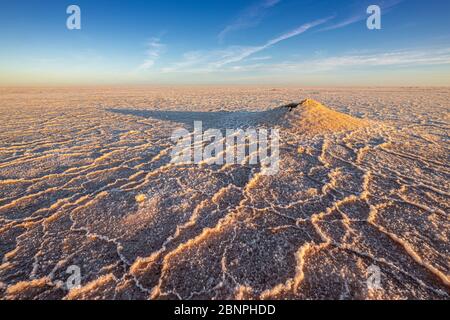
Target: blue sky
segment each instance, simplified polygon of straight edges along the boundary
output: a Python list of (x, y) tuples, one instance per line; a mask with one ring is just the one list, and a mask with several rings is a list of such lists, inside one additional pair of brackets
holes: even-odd
[[(71, 0), (17, 0), (0, 2), (0, 85), (107, 84), (257, 84), (344, 85), (450, 85), (450, 1), (446, 0), (351, 0), (345, 1), (303, 0), (255, 0), (251, 1), (217, 0), (128, 0)], [(370, 30), (366, 27), (367, 7), (373, 3), (382, 7), (382, 30)], [(81, 30), (67, 30), (66, 25), (66, 9), (71, 3), (81, 7)]]

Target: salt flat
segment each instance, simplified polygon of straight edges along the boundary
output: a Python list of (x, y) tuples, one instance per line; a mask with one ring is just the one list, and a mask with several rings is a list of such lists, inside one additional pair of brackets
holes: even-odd
[[(450, 88), (362, 88), (142, 87), (0, 88), (0, 297), (6, 299), (316, 299), (450, 299), (449, 147)], [(190, 129), (197, 119), (212, 128), (259, 126), (279, 127), (281, 136), (279, 173), (272, 176), (262, 175), (259, 165), (171, 165), (171, 132), (181, 127)], [(82, 278), (82, 288), (66, 291), (67, 267), (80, 266)], [(278, 108), (308, 98), (316, 100), (325, 106), (305, 105), (278, 118), (272, 114)], [(381, 270), (380, 288), (367, 287), (371, 265)]]

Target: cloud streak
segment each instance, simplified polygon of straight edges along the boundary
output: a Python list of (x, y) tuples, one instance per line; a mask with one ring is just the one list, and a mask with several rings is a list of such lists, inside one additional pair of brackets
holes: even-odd
[(188, 52), (183, 55), (183, 60), (161, 70), (166, 73), (190, 69), (203, 70), (218, 70), (228, 65), (237, 63), (242, 61), (281, 42), (299, 35), (314, 27), (318, 26), (328, 21), (331, 18), (326, 18), (310, 22), (302, 25), (290, 31), (284, 33), (279, 36), (269, 40), (261, 46), (230, 46), (224, 49), (219, 50), (201, 51)]
[(439, 66), (450, 65), (450, 48), (441, 48), (432, 51), (422, 50), (401, 50), (377, 53), (357, 54), (351, 54), (326, 57), (318, 59), (311, 59), (300, 62), (289, 61), (268, 64), (263, 61), (248, 59), (251, 64), (233, 64), (219, 68), (218, 69), (214, 63), (204, 64), (203, 56), (198, 60), (192, 56), (192, 64), (186, 63), (183, 67), (168, 69), (164, 71), (167, 73), (178, 72), (194, 74), (206, 74), (210, 73), (229, 74), (248, 74), (283, 75), (291, 75), (299, 76), (303, 75), (320, 74), (335, 71), (365, 69), (385, 67), (394, 68), (402, 68), (414, 66)]
[(218, 35), (219, 42), (223, 42), (227, 35), (232, 32), (248, 28), (257, 26), (261, 21), (266, 14), (268, 10), (278, 4), (282, 0), (263, 0), (263, 1), (245, 9), (241, 13), (234, 21), (223, 29)]
[(233, 56), (228, 57), (222, 60), (217, 62), (217, 67), (223, 66), (227, 64), (234, 63), (238, 62), (254, 54), (267, 49), (275, 45), (280, 42), (291, 38), (299, 35), (314, 27), (322, 24), (328, 21), (331, 18), (324, 18), (326, 19), (321, 19), (311, 22), (302, 25), (294, 29), (268, 41), (264, 44), (260, 46), (245, 48), (239, 53)]
[(317, 73), (336, 70), (354, 68), (392, 67), (429, 66), (446, 65), (450, 65), (450, 48), (442, 48), (434, 51), (416, 50), (405, 50), (376, 53), (353, 55), (346, 55), (329, 57), (318, 59), (313, 59), (299, 63), (295, 62), (288, 62), (272, 64), (268, 65), (258, 64), (241, 67), (237, 70), (242, 71), (251, 72), (258, 71), (284, 73), (292, 72), (300, 74), (311, 73)]
[(165, 45), (161, 43), (159, 38), (151, 38), (148, 43), (147, 45), (146, 58), (144, 62), (138, 67), (138, 71), (142, 71), (147, 70), (154, 66), (155, 62), (159, 59), (160, 55), (162, 54), (166, 47)]

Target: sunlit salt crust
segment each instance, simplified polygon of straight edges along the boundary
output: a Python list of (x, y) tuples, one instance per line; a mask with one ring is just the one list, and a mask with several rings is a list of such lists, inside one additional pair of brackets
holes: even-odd
[[(238, 87), (216, 88), (96, 87), (92, 88), (2, 88), (0, 94), (0, 298), (13, 299), (243, 299), (247, 298), (262, 299), (449, 299), (449, 250), (449, 88), (306, 88)], [(261, 175), (259, 165), (171, 165), (171, 132), (181, 127), (191, 130), (194, 120), (202, 120), (208, 127), (223, 128), (248, 125), (249, 114), (260, 116), (257, 125), (280, 128), (280, 170), (273, 176)], [(280, 107), (308, 99), (320, 102), (321, 106), (283, 113), (281, 117), (264, 117)], [(80, 266), (82, 278), (80, 288), (67, 291), (64, 285), (70, 265)], [(381, 270), (381, 290), (367, 287), (368, 271), (373, 264)]]

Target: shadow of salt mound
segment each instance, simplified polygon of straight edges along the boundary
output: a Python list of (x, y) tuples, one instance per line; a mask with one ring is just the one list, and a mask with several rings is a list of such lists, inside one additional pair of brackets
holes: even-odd
[(161, 111), (149, 110), (127, 109), (107, 109), (108, 112), (111, 112), (124, 115), (173, 122), (181, 124), (186, 128), (190, 130), (194, 128), (194, 121), (201, 121), (202, 123), (203, 130), (214, 129), (243, 129), (252, 127), (263, 126), (274, 120), (274, 116), (280, 113), (279, 108), (265, 111), (243, 111), (229, 112), (225, 111), (209, 112), (185, 111)]
[(305, 135), (313, 135), (355, 130), (370, 124), (367, 120), (357, 118), (331, 109), (312, 99), (306, 99), (299, 103), (292, 103), (264, 111), (243, 111), (229, 112), (225, 111), (209, 112), (185, 111), (163, 111), (131, 109), (107, 109), (107, 111), (130, 116), (149, 118), (164, 121), (174, 122), (182, 125), (189, 130), (193, 129), (195, 121), (202, 121), (202, 130), (215, 129), (241, 129), (261, 127), (271, 127), (278, 126), (287, 128), (294, 133)]

